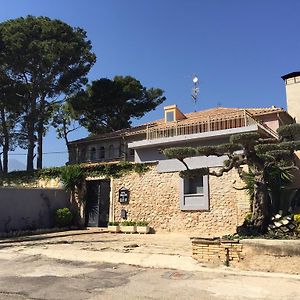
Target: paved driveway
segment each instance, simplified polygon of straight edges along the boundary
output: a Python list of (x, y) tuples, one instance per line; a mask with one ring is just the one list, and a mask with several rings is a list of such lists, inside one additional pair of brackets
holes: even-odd
[[(296, 275), (253, 273), (229, 270), (224, 267), (212, 269), (202, 267), (195, 262), (191, 261), (189, 238), (183, 235), (178, 235), (168, 239), (167, 236), (157, 234), (145, 236), (117, 235), (102, 233), (87, 234), (79, 231), (30, 237), (26, 240), (0, 241), (0, 299), (129, 299), (242, 299), (283, 299), (300, 300), (300, 277)], [(141, 267), (150, 263), (157, 263), (156, 268), (149, 268)], [(176, 262), (180, 264), (179, 269), (172, 269), (167, 266), (176, 266)], [(135, 266), (127, 264), (132, 262)]]

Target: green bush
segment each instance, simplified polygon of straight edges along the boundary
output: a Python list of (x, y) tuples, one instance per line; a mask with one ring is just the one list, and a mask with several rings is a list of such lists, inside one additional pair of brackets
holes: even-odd
[(123, 226), (135, 226), (136, 224), (136, 222), (134, 221), (124, 221), (120, 224)]
[(60, 176), (61, 182), (62, 180), (63, 185), (66, 190), (73, 191), (76, 186), (79, 188), (84, 178), (84, 174), (82, 168), (78, 165), (70, 165), (62, 168)]
[(294, 220), (297, 226), (297, 231), (300, 231), (300, 214), (295, 214), (294, 216)]
[(148, 226), (149, 223), (147, 221), (141, 220), (143, 221), (137, 221), (136, 224), (138, 226)]
[(119, 222), (116, 222), (112, 221), (114, 222), (109, 222), (108, 225), (111, 226), (118, 226), (119, 224)]
[(56, 226), (61, 227), (68, 227), (72, 224), (73, 216), (69, 208), (59, 208), (61, 209), (57, 209), (55, 213), (55, 222)]

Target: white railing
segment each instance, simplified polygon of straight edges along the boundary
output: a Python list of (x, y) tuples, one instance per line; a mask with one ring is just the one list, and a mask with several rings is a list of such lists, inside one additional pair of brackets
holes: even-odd
[(212, 117), (209, 117), (205, 120), (190, 122), (186, 124), (182, 123), (182, 124), (173, 122), (169, 124), (147, 126), (146, 131), (146, 139), (149, 140), (172, 137), (181, 135), (185, 135), (222, 130), (242, 127), (256, 124), (260, 124), (245, 110), (239, 112), (228, 113), (227, 115), (216, 115)]

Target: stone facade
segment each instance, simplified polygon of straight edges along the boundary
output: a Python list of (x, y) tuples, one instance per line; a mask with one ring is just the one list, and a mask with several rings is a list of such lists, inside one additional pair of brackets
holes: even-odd
[[(209, 211), (181, 211), (179, 199), (180, 193), (180, 178), (178, 172), (170, 173), (157, 173), (156, 169), (156, 165), (151, 165), (150, 170), (143, 174), (132, 173), (116, 179), (112, 179), (112, 190), (110, 220), (121, 221), (120, 213), (122, 208), (127, 211), (128, 220), (143, 220), (148, 221), (150, 226), (156, 231), (183, 232), (187, 232), (200, 236), (218, 236), (236, 232), (236, 226), (242, 224), (246, 213), (249, 211), (249, 198), (244, 190), (237, 190), (232, 186), (242, 187), (243, 183), (234, 169), (221, 177), (209, 176), (209, 190), (210, 207)], [(118, 192), (121, 187), (127, 188), (130, 192), (130, 199), (128, 204), (120, 204), (118, 201)]]

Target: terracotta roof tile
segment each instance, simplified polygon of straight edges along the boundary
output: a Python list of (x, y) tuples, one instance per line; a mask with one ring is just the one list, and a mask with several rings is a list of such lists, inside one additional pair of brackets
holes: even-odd
[(288, 117), (289, 115), (286, 111), (281, 108), (274, 107), (266, 108), (235, 108), (215, 107), (217, 108), (212, 108), (201, 111), (189, 113), (185, 114), (186, 119), (180, 120), (175, 123), (170, 123), (166, 124), (164, 119), (162, 119), (147, 123), (141, 125), (104, 134), (94, 135), (85, 138), (70, 142), (70, 144), (91, 141), (101, 139), (109, 139), (121, 136), (131, 136), (145, 133), (147, 126), (160, 126), (158, 127), (172, 126), (177, 123), (178, 124), (187, 124), (192, 123), (196, 121), (206, 121), (208, 118), (213, 119), (227, 119), (232, 118), (243, 115), (245, 111), (250, 114), (253, 118), (260, 116), (275, 113), (285, 113)]

